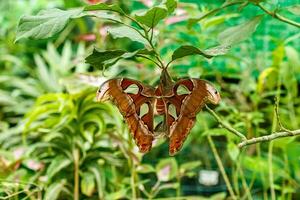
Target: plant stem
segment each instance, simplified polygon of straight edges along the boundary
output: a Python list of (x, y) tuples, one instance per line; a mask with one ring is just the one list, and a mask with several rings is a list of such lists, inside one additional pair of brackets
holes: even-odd
[(78, 149), (74, 148), (76, 149), (73, 149), (73, 153), (74, 165), (74, 195), (73, 199), (75, 200), (79, 200), (79, 153)]
[(269, 177), (269, 181), (271, 193), (271, 199), (274, 200), (276, 199), (275, 189), (274, 187), (274, 183), (273, 166), (273, 142), (272, 140), (269, 144), (268, 153), (268, 165)]
[(245, 197), (246, 195), (248, 200), (252, 200), (253, 199), (251, 195), (250, 189), (246, 181), (243, 170), (240, 164), (240, 160), (238, 160), (237, 163), (237, 170), (239, 173), (242, 181), (242, 185), (245, 191)]
[(241, 133), (232, 127), (230, 126), (228, 122), (226, 122), (219, 117), (215, 112), (206, 105), (206, 108), (210, 113), (215, 118), (219, 124), (221, 124), (224, 128), (233, 133), (237, 136), (241, 138), (243, 140), (247, 140), (247, 138)]
[(214, 143), (210, 135), (207, 136), (209, 144), (212, 150), (213, 154), (215, 158), (221, 173), (223, 177), (228, 190), (230, 195), (232, 199), (237, 199), (235, 195), (232, 187), (228, 177), (226, 173), (220, 157), (218, 153)]
[(293, 21), (282, 16), (274, 11), (273, 12), (268, 10), (263, 6), (260, 4), (254, 4), (257, 6), (263, 11), (267, 14), (274, 18), (279, 20), (283, 22), (294, 26), (298, 28), (300, 28), (300, 23)]

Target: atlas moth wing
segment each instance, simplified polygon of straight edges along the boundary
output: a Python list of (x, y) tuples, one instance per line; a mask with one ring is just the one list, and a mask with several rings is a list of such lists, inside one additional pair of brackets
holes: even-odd
[[(97, 93), (97, 99), (98, 101), (110, 99), (115, 103), (127, 123), (129, 128), (140, 151), (144, 153), (149, 151), (152, 146), (152, 142), (154, 138), (153, 133), (153, 102), (154, 90), (152, 87), (144, 85), (140, 82), (135, 80), (124, 78), (117, 78), (115, 79), (111, 79), (103, 83), (100, 87)], [(133, 93), (128, 92), (127, 89), (131, 86), (137, 86), (138, 90), (137, 92)], [(141, 115), (141, 108), (144, 104), (148, 110)]]
[[(175, 106), (176, 110), (177, 117), (175, 121), (170, 125), (169, 148), (169, 154), (173, 155), (181, 149), (184, 142), (190, 131), (193, 127), (195, 123), (197, 113), (201, 110), (204, 105), (209, 101), (216, 104), (221, 100), (219, 94), (215, 88), (205, 80), (195, 79), (183, 79), (176, 82), (176, 83), (173, 89), (175, 95), (169, 98), (168, 97), (168, 101)], [(179, 86), (183, 86), (190, 92), (186, 94), (178, 94), (178, 90)]]

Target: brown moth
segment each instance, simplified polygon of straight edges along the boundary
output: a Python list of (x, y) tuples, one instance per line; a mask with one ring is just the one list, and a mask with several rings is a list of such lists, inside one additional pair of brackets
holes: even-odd
[[(152, 142), (157, 135), (162, 134), (169, 138), (169, 154), (173, 155), (180, 150), (187, 136), (194, 125), (197, 114), (206, 103), (218, 104), (220, 100), (220, 96), (216, 89), (208, 82), (204, 80), (191, 78), (192, 79), (182, 79), (176, 82), (173, 82), (167, 71), (163, 70), (160, 78), (160, 82), (157, 88), (143, 84), (135, 80), (124, 78), (117, 78), (108, 80), (101, 85), (97, 93), (97, 101), (104, 101), (108, 99), (113, 101), (123, 116), (128, 125), (137, 145), (142, 153), (146, 153), (152, 148)], [(163, 116), (163, 121), (154, 127), (154, 116)], [(133, 85), (137, 87), (138, 91), (134, 93), (128, 92), (127, 89)], [(147, 112), (142, 114), (141, 110), (142, 106), (146, 107)], [(180, 92), (182, 88), (186, 89), (184, 93)]]

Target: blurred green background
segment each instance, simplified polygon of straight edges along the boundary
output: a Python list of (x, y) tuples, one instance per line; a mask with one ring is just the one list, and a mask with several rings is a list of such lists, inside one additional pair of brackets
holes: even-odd
[[(140, 48), (140, 44), (124, 39), (114, 39), (105, 32), (113, 24), (94, 18), (83, 18), (72, 20), (62, 32), (50, 39), (36, 40), (22, 40), (14, 43), (19, 18), (24, 15), (34, 14), (43, 9), (56, 7), (66, 9), (88, 5), (90, 1), (78, 0), (16, 0), (18, 1), (0, 1), (0, 179), (0, 199), (180, 199), (231, 199), (220, 168), (224, 168), (231, 187), (238, 199), (271, 199), (273, 190), (277, 199), (300, 199), (300, 143), (298, 137), (291, 137), (268, 143), (255, 144), (240, 150), (237, 146), (239, 139), (226, 130), (221, 128), (210, 114), (204, 110), (197, 117), (197, 122), (180, 152), (174, 157), (168, 156), (168, 142), (164, 139), (158, 139), (150, 152), (144, 155), (139, 152), (121, 116), (115, 106), (109, 103), (95, 103), (95, 93), (102, 80), (118, 76), (133, 78), (151, 84), (158, 82), (160, 71), (151, 62), (142, 59), (122, 60), (103, 72), (85, 63), (85, 58), (91, 53), (94, 46), (100, 49), (124, 49), (132, 51)], [(226, 55), (207, 60), (199, 56), (190, 56), (173, 63), (170, 69), (170, 74), (175, 80), (181, 77), (203, 78), (212, 81), (221, 92), (222, 102), (215, 109), (223, 119), (250, 138), (269, 134), (278, 130), (277, 123), (274, 119), (274, 97), (280, 98), (279, 109), (281, 121), (285, 127), (292, 130), (300, 128), (300, 100), (299, 96), (300, 70), (300, 29), (265, 15), (252, 37), (233, 46)], [(155, 31), (159, 42), (158, 49), (164, 60), (168, 61), (176, 48), (184, 44), (191, 44), (203, 49), (218, 45), (218, 34), (227, 28), (242, 23), (263, 12), (253, 4), (239, 10), (238, 6), (232, 6), (189, 27), (186, 21), (220, 6), (225, 1), (213, 1), (181, 0), (178, 5), (175, 16), (184, 16), (179, 22), (171, 22), (177, 19), (173, 15), (158, 25)], [(281, 14), (290, 19), (300, 22), (300, 17), (282, 8), (299, 4), (299, 0), (266, 1), (265, 6), (271, 10), (278, 8)], [(127, 13), (133, 13), (140, 9), (145, 9), (150, 1), (135, 1), (119, 0), (106, 3), (118, 3)], [(222, 163), (217, 163), (218, 157)]]

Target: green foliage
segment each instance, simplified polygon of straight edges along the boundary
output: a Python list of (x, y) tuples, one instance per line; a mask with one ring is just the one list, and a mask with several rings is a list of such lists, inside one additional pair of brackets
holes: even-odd
[(130, 27), (126, 26), (120, 26), (116, 27), (113, 27), (108, 30), (109, 33), (115, 38), (127, 38), (133, 41), (135, 41), (141, 43), (145, 45), (148, 45), (149, 43), (141, 34), (134, 29)]
[(159, 6), (156, 6), (147, 11), (143, 13), (137, 14), (135, 17), (139, 23), (143, 24), (150, 28), (154, 28), (159, 22), (167, 16), (168, 10), (163, 7)]
[[(274, 112), (274, 96), (279, 99), (279, 116), (283, 125), (291, 130), (299, 128), (300, 112), (299, 89), (300, 71), (299, 36), (297, 27), (286, 25), (259, 9), (257, 4), (270, 6), (271, 10), (277, 8), (276, 4), (267, 4), (262, 1), (227, 1), (223, 4), (197, 1), (193, 3), (171, 0), (155, 1), (153, 5), (146, 6), (138, 1), (113, 1), (108, 4), (83, 5), (83, 1), (29, 1), (1, 4), (0, 64), (0, 198), (35, 199), (172, 199), (176, 196), (180, 199), (229, 199), (223, 176), (215, 186), (206, 186), (199, 183), (199, 169), (220, 171), (207, 140), (208, 136), (212, 137), (223, 165), (238, 199), (259, 199), (271, 197), (270, 191), (275, 190), (276, 198), (288, 199), (299, 198), (299, 142), (297, 138), (288, 138), (261, 144), (242, 150), (237, 147), (238, 138), (225, 129), (218, 126), (214, 118), (204, 111), (198, 115), (196, 124), (179, 154), (171, 158), (166, 155), (166, 140), (157, 139), (150, 153), (144, 155), (138, 152), (126, 125), (116, 108), (112, 104), (95, 102), (95, 93), (99, 85), (108, 78), (116, 76), (129, 77), (155, 85), (159, 76), (158, 67), (167, 64), (174, 79), (188, 76), (210, 80), (220, 87), (222, 102), (216, 109), (224, 121), (245, 134), (249, 138), (266, 135), (279, 129)], [(293, 20), (298, 13), (298, 5), (293, 2), (275, 10)], [(17, 19), (21, 16), (18, 26), (16, 34)], [(34, 41), (25, 38), (45, 40)], [(82, 7), (69, 9), (75, 5)], [(99, 78), (102, 71), (104, 77)], [(201, 197), (205, 194), (211, 197)]]
[(82, 11), (82, 9), (77, 9), (65, 11), (59, 9), (53, 8), (55, 9), (44, 10), (40, 11), (36, 16), (26, 16), (22, 17), (19, 23), (18, 29), (17, 32), (16, 41), (20, 40), (21, 38), (25, 38), (42, 39), (50, 37), (58, 33), (64, 28), (71, 18), (74, 18), (78, 16)]
[(94, 49), (93, 53), (86, 58), (86, 62), (92, 65), (101, 69), (102, 69), (105, 67), (111, 66), (111, 65), (115, 64), (118, 60), (123, 59), (127, 59), (144, 55), (150, 55), (154, 52), (149, 51), (145, 49), (141, 49), (133, 52), (129, 52), (122, 50), (113, 50), (103, 51), (95, 49)]
[(227, 29), (219, 34), (218, 39), (219, 43), (225, 45), (232, 45), (242, 41), (246, 39), (253, 34), (262, 18), (262, 15), (258, 16), (257, 16), (250, 20), (242, 24), (238, 25), (234, 27), (231, 27)]
[(287, 10), (295, 15), (300, 16), (300, 4), (296, 4), (298, 5), (294, 5), (286, 8)]

